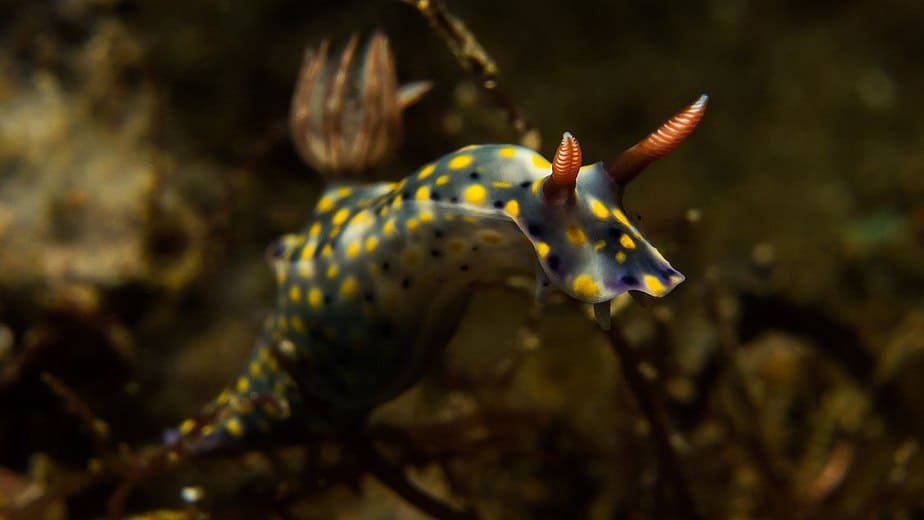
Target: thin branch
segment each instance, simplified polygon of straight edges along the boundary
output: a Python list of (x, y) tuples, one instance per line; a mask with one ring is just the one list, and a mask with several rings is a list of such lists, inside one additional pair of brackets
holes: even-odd
[(650, 426), (658, 461), (660, 475), (669, 480), (674, 492), (674, 512), (690, 519), (700, 519), (701, 515), (693, 499), (679, 459), (670, 441), (670, 436), (661, 406), (653, 396), (653, 391), (639, 370), (640, 357), (628, 342), (618, 325), (614, 323), (611, 327), (608, 337), (611, 346), (620, 360), (620, 366), (624, 377), (643, 415)]
[(541, 136), (538, 130), (530, 124), (511, 98), (499, 87), (497, 76), (499, 71), (496, 63), (461, 20), (453, 15), (441, 0), (400, 0), (419, 11), (442, 37), (462, 67), (472, 76), (474, 81), (491, 97), (493, 101), (505, 111), (509, 123), (518, 135), (520, 144), (538, 150), (541, 146)]

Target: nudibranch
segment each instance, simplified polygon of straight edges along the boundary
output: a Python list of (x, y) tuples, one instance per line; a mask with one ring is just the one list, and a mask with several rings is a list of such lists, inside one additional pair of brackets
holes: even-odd
[[(472, 287), (500, 272), (536, 270), (539, 290), (560, 290), (578, 301), (594, 305), (600, 326), (609, 327), (609, 300), (629, 290), (662, 297), (684, 280), (628, 218), (622, 204), (623, 188), (649, 164), (677, 147), (693, 130), (704, 114), (708, 97), (702, 96), (644, 139), (608, 163), (582, 164), (581, 146), (571, 133), (565, 133), (551, 162), (531, 149), (512, 145), (471, 145), (428, 163), (399, 182), (332, 186), (318, 199), (313, 218), (300, 232), (282, 237), (268, 253), (278, 282), (276, 309), (266, 323), (251, 360), (232, 385), (219, 396), (209, 421), (188, 420), (181, 425), (179, 439), (198, 439), (200, 447), (241, 438), (282, 419), (322, 425), (360, 423), (375, 406), (395, 396), (419, 380), (428, 361), (440, 353), (457, 324)], [(280, 369), (279, 351), (290, 360), (294, 370)]]

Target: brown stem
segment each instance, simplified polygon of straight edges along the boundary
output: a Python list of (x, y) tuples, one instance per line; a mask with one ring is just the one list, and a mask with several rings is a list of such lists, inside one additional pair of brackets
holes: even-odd
[(673, 491), (675, 514), (694, 520), (701, 518), (691, 494), (678, 457), (671, 444), (663, 410), (653, 395), (654, 393), (638, 369), (641, 358), (627, 340), (618, 325), (613, 323), (608, 335), (611, 346), (619, 358), (621, 370), (642, 414), (649, 424), (657, 456), (660, 475), (669, 480)]
[(495, 62), (472, 33), (459, 18), (455, 17), (440, 0), (400, 0), (417, 9), (443, 38), (450, 49), (463, 68), (472, 75), (475, 82), (490, 95), (494, 102), (506, 112), (510, 125), (519, 135), (519, 140), (522, 145), (535, 149), (541, 148), (541, 136), (536, 128), (529, 123), (510, 97), (499, 86), (497, 78), (498, 68)]

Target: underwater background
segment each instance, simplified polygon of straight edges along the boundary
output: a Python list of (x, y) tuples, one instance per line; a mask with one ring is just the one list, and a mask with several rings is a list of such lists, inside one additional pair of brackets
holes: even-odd
[[(484, 518), (924, 518), (924, 274), (924, 37), (924, 2), (907, 1), (508, 2), (446, 1), (499, 65), (498, 84), (543, 136), (541, 151), (548, 157), (565, 129), (580, 138), (586, 163), (613, 157), (704, 92), (712, 97), (703, 122), (685, 144), (631, 184), (625, 207), (687, 280), (666, 298), (627, 301), (616, 317), (666, 427), (677, 464), (665, 466), (653, 438), (663, 431), (643, 414), (614, 352), (586, 309), (561, 297), (539, 306), (521, 283), (479, 289), (446, 353), (420, 384), (375, 412), (371, 428), (382, 451), (420, 486), (450, 502), (470, 505)], [(384, 31), (392, 41), (399, 81), (431, 80), (435, 88), (404, 114), (404, 146), (375, 176), (393, 181), (440, 155), (469, 144), (517, 141), (502, 111), (471, 79), (421, 14), (402, 1), (258, 1), (0, 0), (0, 518), (100, 518), (133, 457), (158, 445), (164, 432), (210, 400), (244, 363), (272, 302), (274, 281), (264, 259), (269, 242), (304, 225), (325, 181), (300, 161), (287, 136), (288, 109), (303, 51), (327, 36), (340, 48), (352, 32)], [(418, 518), (423, 515), (380, 484), (333, 438), (188, 461), (143, 481), (128, 498), (127, 511), (141, 518)], [(686, 487), (695, 510), (683, 510), (677, 486)]]

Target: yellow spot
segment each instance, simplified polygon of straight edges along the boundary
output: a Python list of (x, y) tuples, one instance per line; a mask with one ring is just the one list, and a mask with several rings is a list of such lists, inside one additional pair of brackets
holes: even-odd
[(337, 189), (336, 194), (338, 198), (343, 198), (349, 196), (352, 192), (352, 188), (344, 186)]
[(463, 194), (464, 199), (470, 204), (481, 205), (485, 200), (487, 192), (483, 186), (477, 184), (473, 184), (466, 188)]
[(416, 267), (420, 262), (420, 253), (415, 249), (409, 249), (404, 250), (402, 259), (404, 263), (407, 267)]
[(395, 209), (399, 209), (402, 204), (402, 197), (400, 196), (396, 196), (393, 201), (392, 204), (392, 208)]
[(348, 226), (366, 226), (372, 223), (373, 219), (371, 214), (368, 210), (364, 210), (355, 214), (349, 221)]
[(300, 277), (305, 278), (311, 278), (314, 274), (314, 266), (313, 262), (307, 261), (302, 261), (298, 263), (298, 273)]
[(666, 288), (662, 282), (656, 277), (649, 274), (643, 275), (643, 283), (647, 291), (651, 294), (655, 296), (660, 296), (666, 292)]
[(248, 367), (248, 371), (253, 378), (260, 379), (263, 377), (263, 372), (259, 362), (255, 360), (250, 363)]
[(420, 173), (418, 175), (418, 179), (424, 179), (430, 176), (433, 172), (435, 168), (435, 164), (429, 164), (421, 169)]
[(420, 201), (424, 201), (429, 200), (430, 196), (430, 188), (426, 186), (422, 186), (417, 189), (415, 196), (416, 200)]
[(297, 316), (293, 316), (290, 320), (291, 325), (293, 330), (300, 333), (304, 331), (304, 325), (301, 319)]
[(626, 254), (624, 252), (620, 251), (616, 253), (615, 258), (618, 264), (624, 264), (627, 258)]
[(323, 296), (321, 291), (317, 288), (312, 288), (309, 292), (308, 296), (308, 300), (309, 306), (313, 309), (319, 309), (323, 302)]
[(629, 235), (624, 233), (620, 238), (620, 243), (624, 248), (629, 249), (633, 249), (637, 246)]
[(207, 425), (206, 425), (200, 430), (201, 435), (205, 436), (209, 436), (213, 434), (215, 430), (215, 426), (211, 424)]
[(534, 181), (531, 186), (531, 191), (533, 194), (537, 194), (544, 181), (544, 178), (539, 178)]
[(345, 278), (341, 285), (340, 290), (341, 296), (345, 298), (349, 298), (353, 297), (356, 293), (357, 289), (357, 282), (354, 276), (350, 276)]
[(346, 221), (349, 216), (350, 212), (348, 208), (342, 208), (336, 212), (332, 218), (332, 223), (337, 226), (341, 225)]
[(393, 218), (385, 222), (383, 226), (383, 232), (387, 237), (393, 234), (395, 230), (395, 222)]
[(180, 431), (182, 435), (188, 435), (192, 432), (195, 427), (195, 421), (192, 419), (186, 419), (181, 423), (180, 427)]
[(289, 294), (289, 298), (292, 303), (296, 303), (300, 300), (301, 296), (300, 286), (294, 284), (290, 287)]
[(332, 256), (333, 252), (332, 246), (330, 244), (326, 244), (322, 249), (321, 253), (323, 257), (328, 257)]
[(501, 243), (503, 239), (501, 235), (494, 231), (485, 231), (481, 233), (481, 240), (488, 244), (497, 244)]
[(219, 395), (216, 400), (217, 404), (224, 406), (230, 401), (231, 397), (230, 393), (228, 389), (224, 389)]
[(618, 208), (614, 208), (612, 212), (615, 219), (622, 224), (627, 227), (631, 227), (631, 225), (625, 214)]
[(373, 252), (377, 247), (378, 243), (378, 239), (374, 236), (369, 236), (365, 242), (365, 252), (369, 253)]
[(599, 240), (601, 241), (597, 241), (594, 245), (594, 249), (597, 251), (600, 251), (606, 247), (606, 242), (603, 240)]
[(320, 233), (322, 228), (321, 224), (318, 222), (314, 222), (316, 223), (313, 223), (309, 230), (309, 236), (313, 238), (317, 237)]
[(506, 158), (511, 158), (515, 156), (516, 152), (515, 148), (509, 147), (504, 147), (499, 149), (498, 153), (501, 157)]
[(465, 215), (461, 217), (463, 221), (470, 224), (474, 224), (477, 220), (475, 218), (469, 215)]
[(313, 255), (316, 249), (316, 245), (312, 244), (311, 245), (305, 246), (302, 250), (300, 255), (302, 260), (309, 260)]
[(405, 225), (408, 231), (413, 231), (417, 228), (419, 224), (417, 220), (413, 218), (409, 218), (406, 222)]
[(230, 435), (234, 437), (239, 438), (243, 436), (243, 427), (239, 419), (235, 417), (232, 417), (225, 422), (224, 426)]
[(509, 188), (513, 186), (512, 183), (504, 181), (492, 181), (491, 186), (497, 188)]
[(247, 393), (250, 388), (250, 382), (247, 378), (242, 376), (237, 379), (236, 385), (236, 389), (238, 393)]
[(339, 269), (337, 265), (336, 264), (332, 264), (330, 265), (329, 265), (326, 271), (326, 276), (328, 279), (332, 279), (336, 277), (338, 273)]
[(447, 250), (451, 253), (456, 254), (460, 253), (465, 250), (466, 246), (465, 242), (460, 239), (455, 238), (451, 239), (447, 242)]
[(606, 207), (603, 203), (596, 199), (591, 199), (590, 208), (593, 214), (598, 218), (602, 220), (608, 220), (610, 213)]
[(519, 217), (519, 206), (518, 201), (514, 200), (509, 200), (505, 206), (504, 209), (508, 214), (515, 218)]
[(581, 245), (585, 243), (586, 237), (582, 229), (574, 225), (569, 225), (566, 229), (566, 239), (573, 244), (577, 245)]
[(285, 282), (286, 274), (286, 269), (281, 266), (276, 269), (276, 276), (277, 284), (280, 285)]
[(382, 205), (379, 209), (377, 214), (381, 217), (387, 216), (389, 212), (389, 207), (386, 205)]
[(419, 213), (418, 216), (421, 222), (431, 222), (433, 219), (433, 214), (429, 211), (424, 210)]
[(599, 289), (595, 281), (589, 275), (579, 275), (574, 280), (572, 286), (573, 292), (578, 296), (584, 298), (592, 298), (597, 297), (599, 293)]
[(285, 332), (287, 329), (287, 323), (285, 317), (281, 315), (279, 315), (277, 319), (278, 327), (279, 331)]
[(551, 164), (544, 158), (538, 154), (532, 154), (532, 164), (536, 167), (545, 170), (551, 169)]
[(335, 200), (328, 196), (322, 196), (319, 200), (316, 209), (319, 212), (325, 212), (329, 211), (334, 208)]
[(464, 155), (458, 155), (449, 161), (448, 165), (450, 169), (458, 170), (466, 167), (470, 165), (473, 159), (471, 155), (462, 154)]
[(358, 241), (354, 241), (347, 245), (346, 254), (347, 258), (351, 259), (356, 257), (360, 250), (360, 245)]
[(535, 242), (535, 248), (540, 259), (545, 259), (548, 255), (550, 251), (550, 248), (548, 244), (544, 242)]
[(440, 186), (444, 185), (448, 183), (450, 179), (448, 175), (441, 175), (434, 181), (436, 186)]

